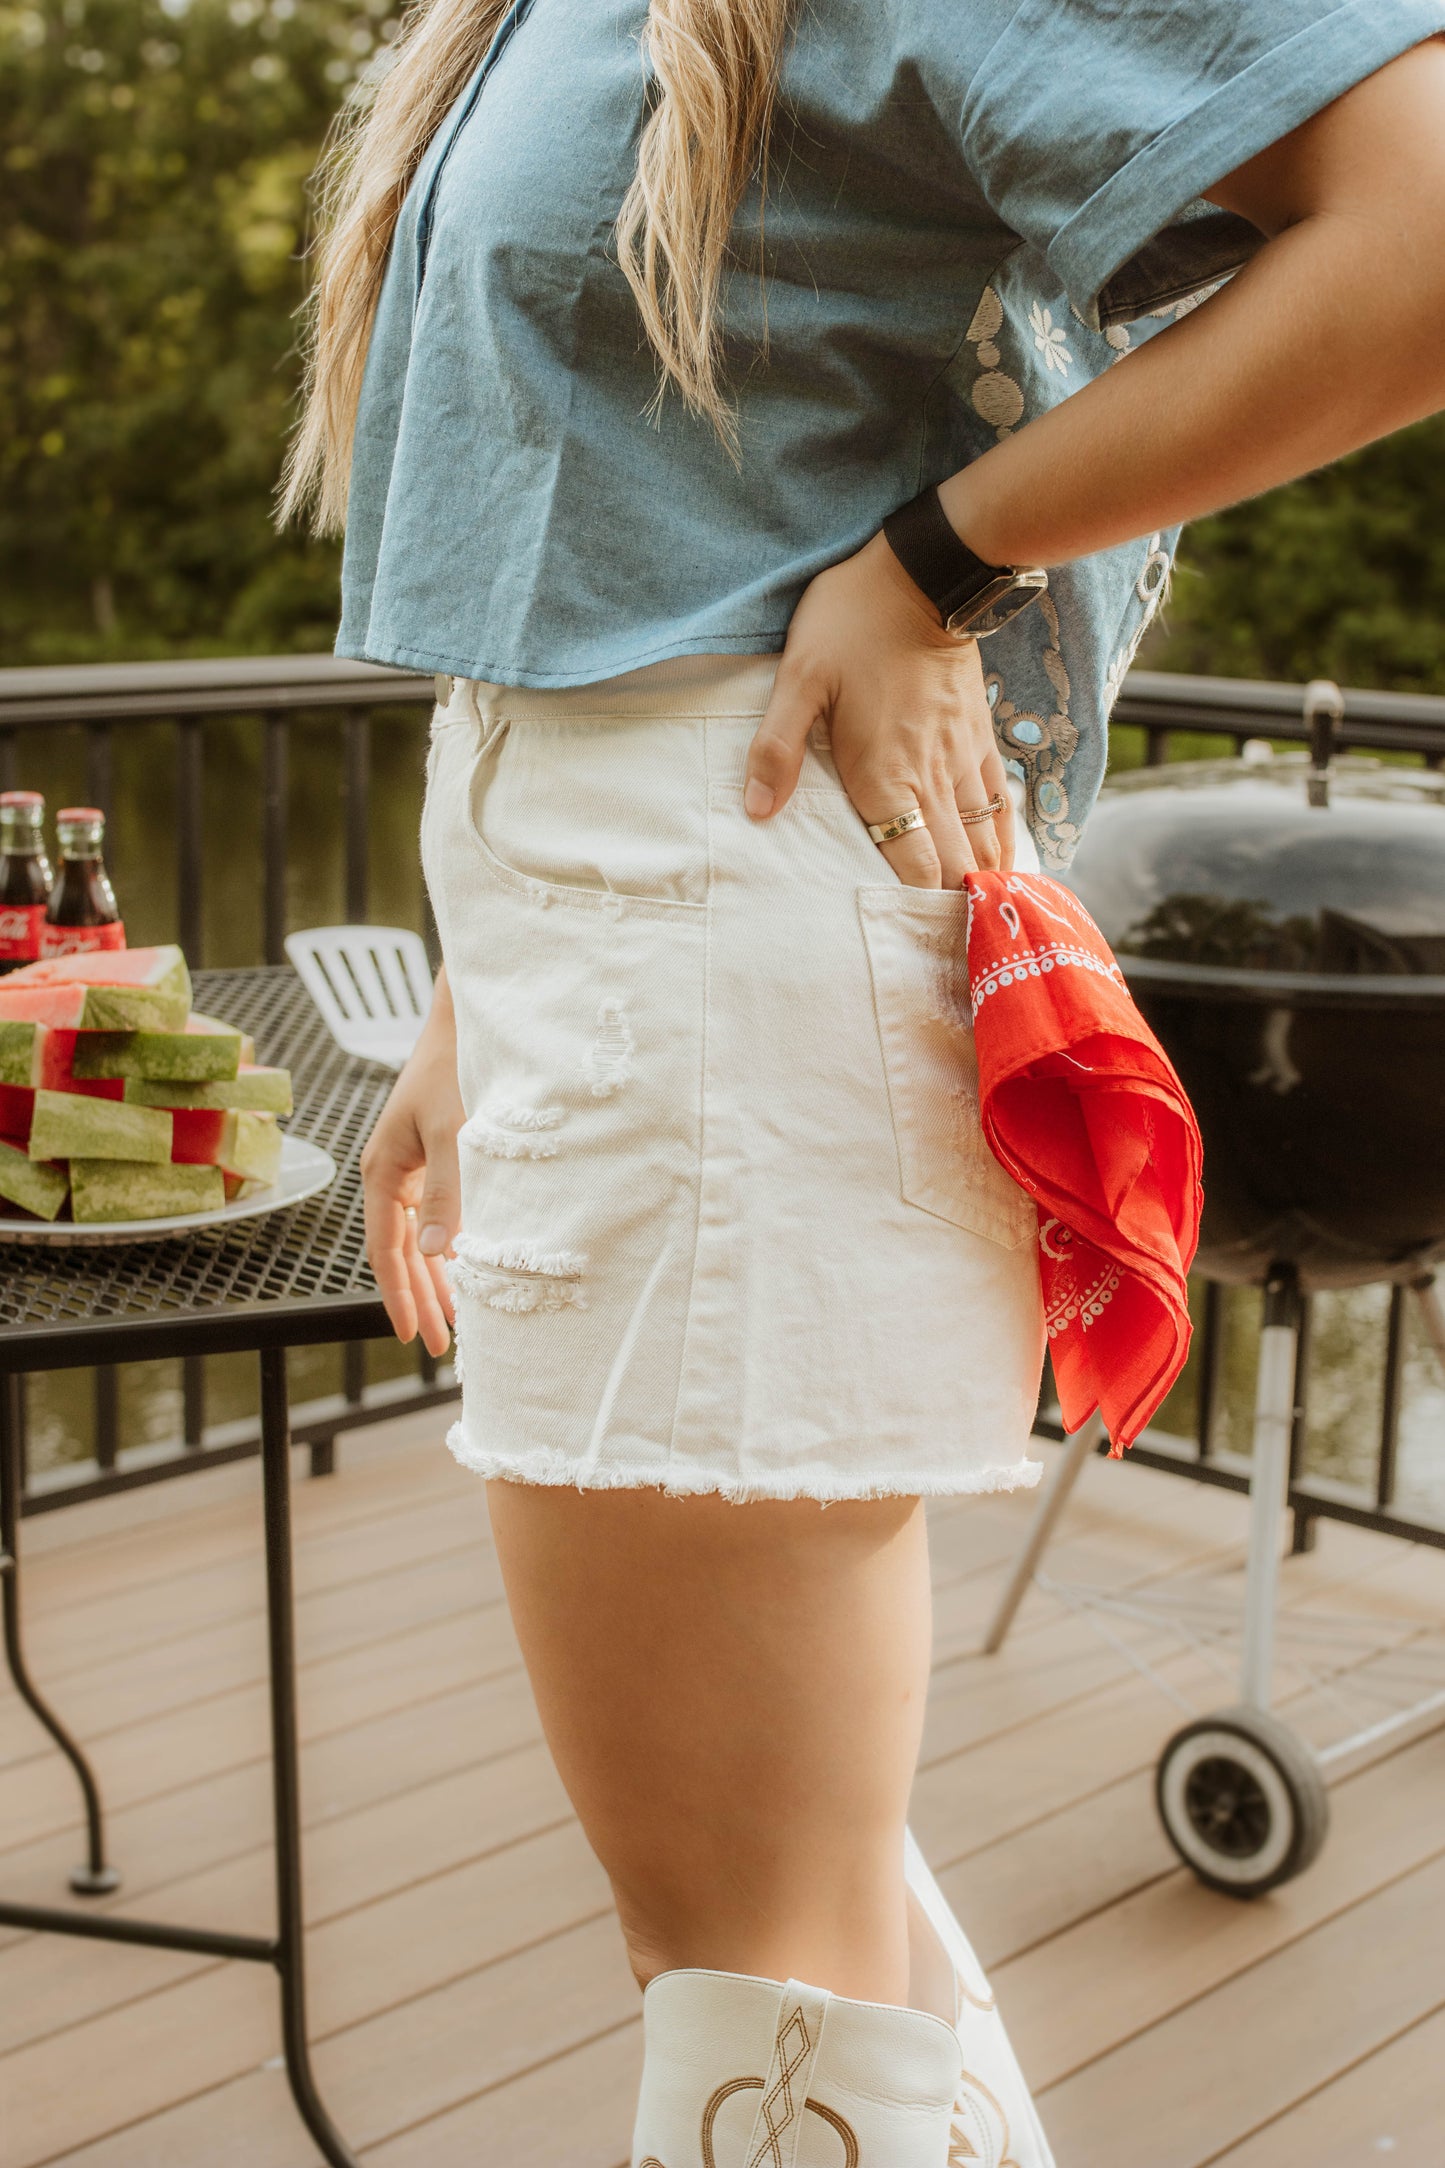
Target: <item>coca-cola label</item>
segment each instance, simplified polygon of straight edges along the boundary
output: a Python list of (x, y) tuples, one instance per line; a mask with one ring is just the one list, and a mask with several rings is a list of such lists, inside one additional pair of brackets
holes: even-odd
[(108, 923), (84, 927), (58, 926), (45, 923), (41, 925), (39, 952), (41, 959), (83, 952), (119, 950), (126, 947), (124, 924), (117, 920)]
[(34, 961), (41, 953), (40, 945), (45, 921), (45, 905), (0, 905), (0, 962)]

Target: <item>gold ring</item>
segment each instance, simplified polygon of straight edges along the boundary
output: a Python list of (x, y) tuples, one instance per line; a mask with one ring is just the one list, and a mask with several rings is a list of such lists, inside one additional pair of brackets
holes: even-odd
[(959, 817), (962, 824), (966, 826), (975, 824), (994, 817), (1003, 809), (1005, 802), (1004, 796), (1001, 791), (991, 798), (988, 804), (982, 808), (965, 812), (960, 811)]
[(868, 834), (875, 843), (881, 845), (892, 841), (903, 835), (926, 825), (925, 817), (921, 809), (915, 805), (883, 822), (868, 824)]

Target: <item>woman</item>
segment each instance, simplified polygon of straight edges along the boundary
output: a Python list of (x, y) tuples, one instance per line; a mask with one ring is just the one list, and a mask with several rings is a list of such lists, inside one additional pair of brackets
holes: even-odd
[(453, 1318), (465, 1392), (452, 1450), (487, 1479), (496, 1543), (552, 1751), (613, 1887), (647, 2022), (634, 2168), (943, 2168), (944, 2161), (1051, 2158), (964, 1941), (903, 1837), (930, 1659), (923, 1497), (1033, 1483), (1028, 1444), (1043, 1338), (1030, 1208), (982, 1145), (957, 966), (968, 868), (1066, 864), (1102, 772), (1106, 709), (1163, 591), (1178, 522), (1292, 477), (1445, 402), (1445, 0), (1199, 0), (1187, 9), (1102, 0), (815, 0), (426, 0), (334, 156), (308, 403), (287, 492), (348, 529), (340, 652), (439, 674), (422, 850), (446, 960), (431, 1018), (364, 1158), (371, 1261), (398, 1334), (442, 1353)]

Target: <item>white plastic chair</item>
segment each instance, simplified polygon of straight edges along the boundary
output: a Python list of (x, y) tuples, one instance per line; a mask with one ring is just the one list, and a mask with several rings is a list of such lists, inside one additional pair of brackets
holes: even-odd
[(285, 950), (337, 1042), (349, 1053), (400, 1069), (414, 1047), (431, 1007), (433, 984), (424, 944), (416, 933), (401, 928), (357, 925), (300, 930), (286, 937)]

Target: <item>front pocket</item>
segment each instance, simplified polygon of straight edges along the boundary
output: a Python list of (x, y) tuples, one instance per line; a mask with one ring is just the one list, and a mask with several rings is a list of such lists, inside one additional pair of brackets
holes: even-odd
[(963, 892), (911, 888), (901, 883), (890, 887), (865, 886), (857, 891), (898, 1152), (902, 1196), (907, 1202), (1009, 1248), (1020, 1248), (1036, 1236), (1037, 1214), (1032, 1200), (995, 1159), (981, 1125), (978, 1070), (969, 1000), (966, 949), (968, 906)]
[(693, 770), (701, 755), (685, 725), (670, 723), (660, 730), (647, 719), (584, 718), (574, 725), (550, 720), (516, 723), (502, 716), (469, 727), (471, 751), (458, 779), (460, 812), (469, 841), (492, 878), (535, 899), (643, 916), (694, 915), (705, 908), (707, 884), (705, 798)]

